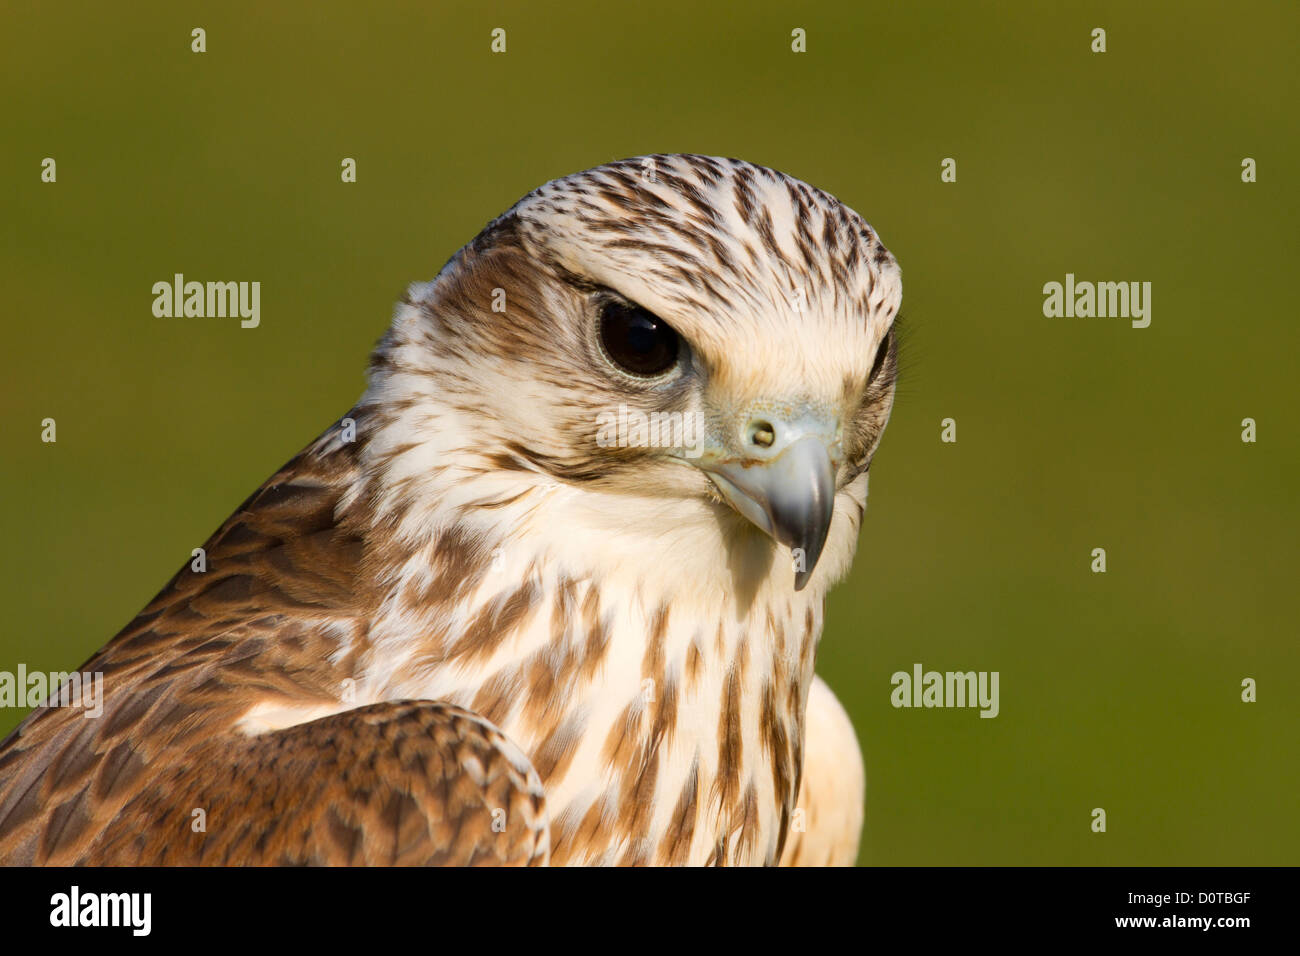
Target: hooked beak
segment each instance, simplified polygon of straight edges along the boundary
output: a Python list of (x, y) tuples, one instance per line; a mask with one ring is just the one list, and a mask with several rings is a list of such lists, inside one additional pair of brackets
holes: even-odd
[(699, 463), (727, 502), (739, 513), (779, 543), (791, 549), (795, 564), (795, 590), (803, 590), (811, 577), (824, 546), (833, 515), (836, 465), (833, 456), (839, 455), (838, 443), (824, 426), (810, 429), (802, 422), (769, 424), (770, 415), (756, 441), (752, 425), (748, 430), (746, 456)]

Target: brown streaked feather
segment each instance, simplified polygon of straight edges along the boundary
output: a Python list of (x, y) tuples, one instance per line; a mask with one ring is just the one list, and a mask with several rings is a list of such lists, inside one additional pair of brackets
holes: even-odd
[(278, 472), (243, 504), (206, 543), (207, 572), (194, 572), (188, 564), (134, 620), (80, 669), (104, 674), (104, 714), (93, 721), (77, 708), (37, 708), (0, 746), (0, 863), (71, 863), (124, 806), (161, 774), (192, 766), (198, 746), (240, 739), (233, 725), (254, 702), (275, 701), (290, 707), (336, 705), (344, 681), (351, 673), (348, 659), (330, 664), (321, 627), (351, 628), (363, 645), (370, 593), (356, 574), (363, 542), (337, 511), (339, 495), (356, 468), (350, 445), (333, 443), (329, 432)]
[[(188, 764), (175, 764), (128, 804), (77, 862), (96, 865), (543, 865), (549, 860), (549, 834), (541, 782), (516, 749), (496, 729), (472, 713), (441, 702), (402, 701), (371, 705), (237, 742), (224, 742), (199, 750)], [(203, 810), (204, 831), (195, 832), (196, 810)], [(156, 839), (159, 831), (172, 833), (166, 842)]]
[(780, 866), (851, 866), (857, 859), (863, 819), (866, 781), (862, 755), (852, 724), (842, 706), (822, 678), (816, 677), (809, 689), (806, 720), (808, 732), (802, 753), (805, 770), (801, 780), (796, 808), (796, 824), (789, 828), (779, 862)]
[[(521, 771), (507, 759), (508, 742), (486, 720), (443, 702), (386, 703), (359, 708), (254, 737), (239, 733), (235, 723), (255, 702), (274, 701), (289, 706), (336, 705), (355, 658), (363, 651), (374, 598), (359, 571), (364, 538), (339, 511), (339, 494), (356, 476), (350, 446), (331, 443), (329, 433), (265, 483), (207, 542), (207, 572), (183, 569), (147, 608), (81, 669), (105, 674), (105, 713), (96, 721), (73, 709), (37, 709), (0, 748), (0, 862), (8, 864), (227, 864), (324, 863), (538, 864), (549, 860), (549, 840), (540, 781), (530, 766)], [(356, 629), (356, 647), (337, 665), (329, 664), (322, 624)], [(191, 830), (195, 808), (207, 814), (206, 833)], [(492, 810), (504, 810), (504, 831), (494, 832)], [(454, 535), (447, 548), (460, 554)]]

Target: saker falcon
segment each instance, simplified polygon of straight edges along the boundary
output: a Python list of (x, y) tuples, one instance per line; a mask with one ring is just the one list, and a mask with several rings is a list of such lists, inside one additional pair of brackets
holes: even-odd
[[(206, 543), (206, 571), (188, 566), (83, 669), (104, 674), (104, 715), (39, 706), (0, 747), (0, 861), (12, 864), (850, 864), (857, 853), (863, 798), (862, 758), (847, 715), (813, 670), (826, 590), (848, 571), (867, 497), (868, 471), (893, 404), (900, 270), (869, 224), (832, 196), (778, 172), (732, 159), (661, 154), (615, 163), (547, 183), (491, 222), (429, 282), (412, 286), (371, 358), (367, 389), (357, 404), (256, 491)], [(598, 428), (612, 414), (672, 422), (649, 441), (641, 430)]]

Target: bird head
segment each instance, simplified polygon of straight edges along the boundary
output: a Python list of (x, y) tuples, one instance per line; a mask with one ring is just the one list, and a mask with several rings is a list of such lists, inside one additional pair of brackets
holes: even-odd
[[(705, 522), (742, 551), (773, 561), (781, 546), (791, 551), (796, 590), (808, 584), (841, 510), (854, 535), (865, 499), (866, 474), (892, 408), (897, 350), (893, 327), (901, 297), (900, 268), (865, 220), (832, 196), (778, 172), (736, 160), (687, 155), (657, 155), (613, 163), (547, 183), (491, 223), (429, 283), (413, 286), (371, 368), (371, 404), (423, 408), (423, 418), (386, 442), (389, 449), (416, 443), (439, 450), (424, 462), (431, 469), (459, 468), (463, 486), (451, 503), (463, 512), (515, 500), (521, 486), (511, 475), (574, 493), (588, 503), (581, 525), (616, 535), (634, 531), (663, 538)], [(419, 482), (418, 462), (406, 467), (408, 479)]]

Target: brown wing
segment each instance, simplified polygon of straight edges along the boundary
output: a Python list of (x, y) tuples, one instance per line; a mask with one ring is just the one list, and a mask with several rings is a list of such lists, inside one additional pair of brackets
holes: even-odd
[(339, 699), (340, 670), (323, 651), (322, 622), (363, 630), (366, 595), (357, 585), (362, 541), (336, 512), (340, 494), (356, 468), (351, 446), (337, 442), (329, 431), (257, 490), (206, 543), (206, 571), (198, 572), (188, 563), (141, 613), (80, 669), (103, 674), (103, 715), (95, 720), (74, 708), (36, 708), (0, 747), (0, 862), (64, 864), (78, 858), (103, 827), (168, 764), (184, 764), (198, 746), (231, 731), (238, 717), (259, 699), (283, 700), (288, 705), (327, 705)]
[(407, 701), (371, 705), (197, 753), (189, 765), (172, 769), (129, 803), (78, 863), (106, 865), (546, 865), (549, 855), (548, 826), (541, 782), (526, 758), (490, 724), (468, 711), (443, 703)]
[[(292, 460), (241, 506), (206, 543), (207, 569), (200, 574), (187, 565), (133, 621), (81, 669), (104, 674), (104, 708), (97, 720), (74, 708), (37, 708), (0, 746), (0, 864), (65, 864), (86, 859), (128, 806), (160, 798), (162, 780), (204, 784), (203, 798), (218, 807), (220, 777), (194, 776), (219, 765), (229, 776), (290, 745), (316, 746), (325, 727), (336, 729), (330, 758), (336, 771), (349, 759), (376, 762), (382, 755), (361, 749), (370, 725), (363, 720), (350, 738), (341, 724), (318, 722), (251, 739), (239, 733), (235, 724), (253, 704), (336, 708), (369, 640), (366, 628), (376, 598), (363, 571), (365, 540), (360, 520), (341, 506), (341, 495), (358, 473), (354, 444), (341, 442), (334, 428)], [(306, 798), (309, 775), (297, 764), (296, 779), (275, 783), (274, 794)], [(143, 829), (166, 843), (186, 831), (136, 817)], [(399, 781), (387, 798), (398, 801), (419, 789)], [(224, 858), (233, 861), (249, 845), (222, 842)], [(256, 800), (251, 779), (245, 792), (232, 792), (225, 800)], [(232, 842), (233, 836), (210, 829), (211, 837)], [(412, 735), (408, 717), (394, 725)], [(438, 758), (448, 767), (458, 750)], [(116, 854), (130, 852), (115, 839)], [(377, 782), (368, 792), (383, 793)]]

